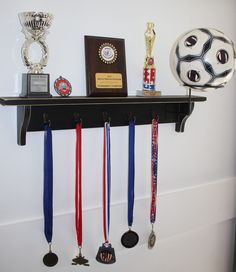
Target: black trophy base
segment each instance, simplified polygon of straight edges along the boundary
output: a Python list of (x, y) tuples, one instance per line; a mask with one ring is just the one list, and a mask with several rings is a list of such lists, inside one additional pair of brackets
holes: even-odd
[(43, 97), (47, 98), (51, 97), (50, 90), (50, 75), (48, 74), (44, 74), (40, 73), (36, 74), (32, 73), (25, 73), (23, 74), (22, 75), (22, 93), (21, 91), (20, 97)]

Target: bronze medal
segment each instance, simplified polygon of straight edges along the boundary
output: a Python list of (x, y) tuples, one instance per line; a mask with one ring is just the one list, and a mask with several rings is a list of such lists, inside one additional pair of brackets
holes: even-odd
[(127, 248), (132, 248), (137, 245), (138, 241), (139, 241), (139, 237), (137, 233), (131, 230), (130, 230), (126, 232), (122, 235), (121, 240), (122, 245)]
[(116, 262), (116, 260), (114, 248), (112, 248), (111, 244), (104, 243), (101, 247), (100, 246), (96, 257), (96, 259), (97, 261), (104, 264), (112, 264)]
[(89, 266), (88, 260), (84, 258), (86, 257), (82, 256), (81, 252), (78, 256), (75, 257), (77, 258), (72, 259), (72, 265), (80, 265)]
[(43, 262), (46, 266), (51, 267), (55, 266), (57, 264), (58, 260), (58, 256), (54, 253), (50, 251), (50, 252), (45, 255), (43, 259)]

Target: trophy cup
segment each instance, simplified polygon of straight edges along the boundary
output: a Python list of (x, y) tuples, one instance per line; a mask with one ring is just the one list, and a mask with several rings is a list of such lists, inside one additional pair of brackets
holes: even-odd
[[(28, 73), (22, 73), (22, 91), (20, 95), (22, 97), (51, 97), (50, 92), (50, 78), (49, 74), (43, 74), (43, 68), (47, 65), (48, 59), (48, 47), (45, 41), (46, 36), (51, 25), (53, 19), (53, 15), (49, 13), (43, 12), (23, 12), (18, 14), (20, 22), (22, 26), (22, 31), (25, 36), (25, 41), (22, 47), (22, 51), (21, 52), (24, 65), (28, 68)], [(37, 63), (33, 63), (30, 59), (29, 52), (30, 46), (34, 43), (39, 45), (41, 49), (42, 53), (41, 60)]]
[(146, 55), (145, 58), (143, 72), (143, 89), (142, 91), (138, 91), (138, 94), (142, 96), (157, 96), (161, 95), (161, 92), (156, 90), (156, 83), (155, 85), (156, 77), (156, 70), (154, 60), (153, 52), (153, 48), (156, 36), (156, 34), (154, 30), (154, 23), (148, 21), (147, 25), (147, 29), (145, 32)]

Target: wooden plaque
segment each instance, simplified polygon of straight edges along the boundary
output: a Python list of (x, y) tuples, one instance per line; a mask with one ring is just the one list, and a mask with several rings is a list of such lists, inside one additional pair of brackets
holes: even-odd
[(85, 36), (85, 51), (86, 73), (87, 95), (90, 96), (127, 96), (127, 81), (126, 70), (125, 47), (125, 43), (124, 39), (102, 37), (90, 36)]

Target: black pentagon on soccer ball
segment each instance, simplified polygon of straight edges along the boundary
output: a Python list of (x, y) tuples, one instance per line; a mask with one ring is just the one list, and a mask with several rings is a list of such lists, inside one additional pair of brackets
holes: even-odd
[(227, 63), (229, 59), (229, 55), (227, 51), (223, 49), (222, 49), (218, 51), (217, 54), (217, 60), (220, 62), (218, 63), (225, 64)]
[(194, 82), (198, 82), (200, 79), (200, 74), (195, 70), (191, 70), (187, 72), (187, 76), (190, 81)]
[(198, 40), (196, 36), (192, 35), (190, 36), (186, 39), (184, 43), (186, 47), (190, 47), (194, 46), (197, 42), (197, 40)]

